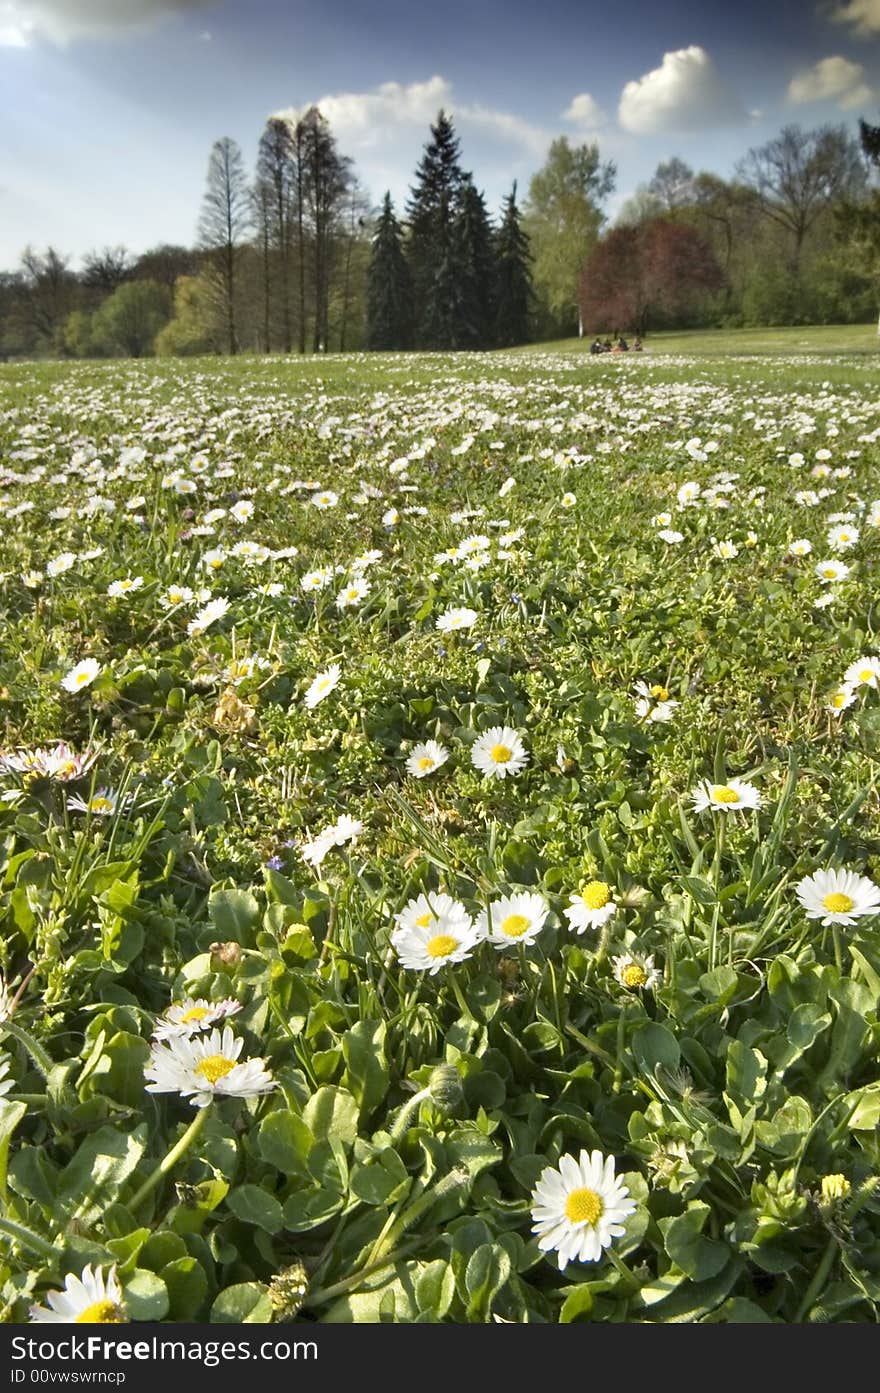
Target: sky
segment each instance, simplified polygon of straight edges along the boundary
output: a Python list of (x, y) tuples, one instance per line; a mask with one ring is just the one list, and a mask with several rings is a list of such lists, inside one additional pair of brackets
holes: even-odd
[(738, 158), (791, 122), (810, 127), (880, 118), (880, 0), (589, 0), (243, 0), (0, 0), (0, 269), (14, 269), (25, 246), (56, 246), (76, 265), (88, 250), (123, 244), (136, 253), (162, 242), (193, 243), (211, 145), (225, 135), (238, 141), (251, 170), (263, 122), (272, 114), (319, 105), (374, 204), (389, 188), (400, 208), (439, 107), (452, 113), (462, 146), (462, 160), (495, 209), (515, 178), (523, 196), (552, 139), (563, 134), (576, 143), (594, 140), (617, 168), (616, 189), (606, 208), (610, 218), (662, 160), (677, 154), (693, 167), (730, 175)]

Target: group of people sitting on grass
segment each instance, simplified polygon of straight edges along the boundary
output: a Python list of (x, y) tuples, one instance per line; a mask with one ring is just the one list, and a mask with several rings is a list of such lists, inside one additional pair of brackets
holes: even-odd
[(590, 347), (590, 354), (596, 354), (608, 352), (615, 353), (632, 351), (637, 352), (645, 351), (640, 337), (636, 336), (631, 346), (622, 335), (618, 334), (612, 339), (608, 337), (603, 339), (596, 335)]

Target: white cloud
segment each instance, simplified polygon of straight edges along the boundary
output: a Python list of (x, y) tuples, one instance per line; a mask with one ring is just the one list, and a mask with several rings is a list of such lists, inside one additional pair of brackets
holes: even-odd
[[(454, 99), (451, 83), (437, 73), (426, 81), (407, 84), (389, 81), (368, 92), (328, 94), (308, 105), (316, 105), (328, 121), (341, 146), (355, 154), (392, 143), (409, 131), (424, 132), (435, 119), (440, 108), (444, 108), (464, 131), (471, 128), (542, 155), (552, 139), (552, 133), (533, 125), (517, 115), (478, 104), (459, 103)], [(287, 108), (273, 114), (295, 120), (308, 108), (304, 106)]]
[(745, 113), (739, 100), (722, 79), (709, 54), (701, 47), (693, 45), (687, 48), (666, 53), (660, 66), (639, 78), (626, 84), (621, 95), (618, 112), (620, 123), (626, 131), (638, 134), (700, 130), (745, 119)]
[(880, 33), (880, 0), (846, 0), (846, 3), (840, 4), (830, 17), (837, 22), (852, 25), (857, 34), (865, 36)]
[(607, 118), (593, 97), (587, 93), (582, 93), (575, 96), (562, 114), (562, 119), (586, 129), (592, 130), (604, 124)]
[(788, 99), (795, 104), (804, 104), (828, 101), (834, 101), (841, 109), (848, 110), (867, 105), (873, 100), (873, 92), (866, 80), (864, 67), (841, 56), (832, 56), (821, 60), (812, 67), (796, 75), (791, 81), (788, 88)]
[(44, 40), (59, 45), (86, 38), (112, 38), (124, 31), (148, 29), (167, 17), (178, 13), (205, 7), (214, 0), (0, 0), (0, 47), (27, 47), (35, 41)]

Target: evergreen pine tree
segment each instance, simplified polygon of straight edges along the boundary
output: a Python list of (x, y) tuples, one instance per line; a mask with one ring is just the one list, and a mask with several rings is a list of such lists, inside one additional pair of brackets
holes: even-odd
[(462, 349), (482, 349), (490, 346), (492, 341), (492, 309), (494, 269), (493, 234), (483, 197), (468, 175), (463, 182), (460, 210), (454, 226), (453, 245), (456, 276), (456, 319), (453, 346)]
[(455, 347), (458, 319), (457, 280), (453, 242), (454, 226), (459, 212), (464, 175), (459, 162), (459, 145), (451, 121), (442, 110), (431, 130), (431, 138), (416, 172), (416, 179), (407, 208), (408, 231), (407, 256), (413, 286), (416, 347), (444, 349)]
[(367, 347), (372, 350), (383, 351), (410, 348), (412, 339), (412, 289), (409, 269), (402, 250), (400, 225), (395, 215), (390, 193), (386, 193), (374, 236), (368, 276), (368, 308)]
[(875, 167), (880, 169), (880, 126), (873, 126), (861, 119), (859, 120), (860, 140), (862, 151)]
[(508, 347), (527, 342), (531, 332), (531, 315), (534, 295), (530, 265), (529, 239), (522, 226), (516, 199), (516, 182), (504, 201), (501, 224), (494, 238), (495, 269), (493, 303), (494, 317), (494, 344), (499, 347)]

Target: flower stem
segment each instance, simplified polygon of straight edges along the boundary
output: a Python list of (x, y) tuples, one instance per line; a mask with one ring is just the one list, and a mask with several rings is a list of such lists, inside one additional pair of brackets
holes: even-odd
[(136, 1192), (134, 1196), (127, 1202), (127, 1207), (133, 1212), (152, 1191), (185, 1153), (199, 1136), (205, 1124), (210, 1108), (200, 1108), (192, 1122), (178, 1141), (167, 1154), (163, 1160)]
[(407, 1230), (440, 1199), (458, 1189), (468, 1181), (469, 1173), (463, 1166), (452, 1170), (430, 1189), (425, 1191), (416, 1199), (398, 1217), (370, 1254), (370, 1263), (377, 1263)]
[(808, 1316), (827, 1281), (838, 1247), (837, 1241), (833, 1236), (829, 1241), (811, 1282), (794, 1318), (794, 1323), (801, 1323)]
[(42, 1257), (54, 1261), (59, 1255), (59, 1250), (50, 1242), (34, 1232), (28, 1227), (7, 1218), (0, 1218), (0, 1234), (4, 1234), (21, 1245), (30, 1249)]
[(0, 1032), (9, 1034), (23, 1045), (42, 1077), (46, 1078), (54, 1067), (52, 1059), (40, 1044), (25, 1029), (9, 1020), (5, 1020), (0, 1027)]

